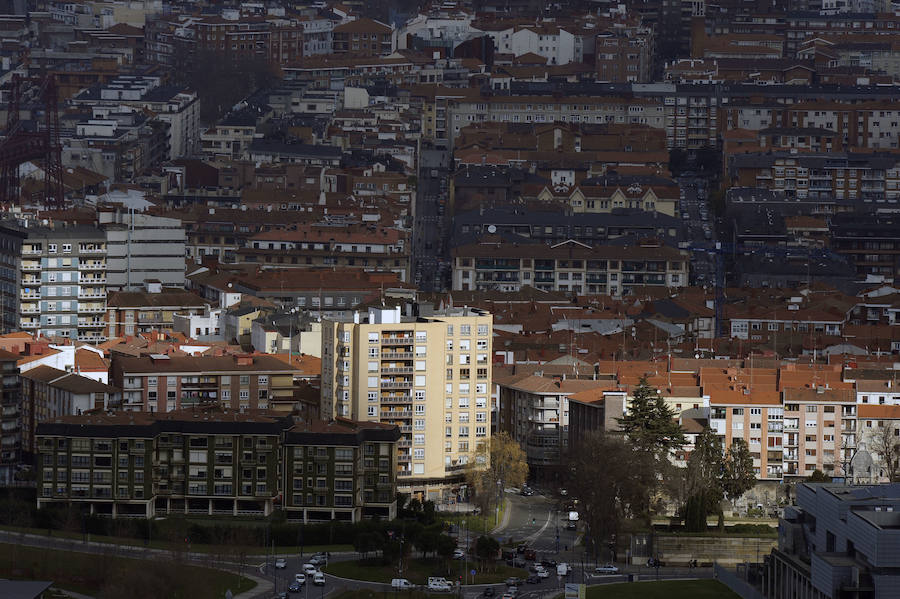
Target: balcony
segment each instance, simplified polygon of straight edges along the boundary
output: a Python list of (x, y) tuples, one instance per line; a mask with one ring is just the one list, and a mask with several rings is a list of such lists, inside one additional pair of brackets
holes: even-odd
[(88, 319), (78, 318), (78, 327), (87, 327), (91, 328), (104, 327), (106, 323), (102, 320)]
[(31, 292), (27, 292), (23, 290), (20, 294), (20, 298), (23, 299), (40, 299), (42, 296), (38, 293)]
[(411, 460), (411, 455), (407, 454), (399, 454), (397, 460), (398, 458), (398, 462), (410, 462)]
[(412, 426), (410, 425), (403, 425), (399, 427), (402, 434), (403, 433), (411, 433), (412, 431)]
[(104, 335), (78, 335), (78, 341), (89, 343), (101, 343), (106, 341), (107, 337)]
[(411, 352), (390, 352), (386, 351), (381, 353), (381, 357), (384, 359), (391, 359), (412, 360), (415, 355)]
[(412, 410), (393, 410), (391, 411), (385, 411), (381, 412), (380, 417), (383, 419), (389, 419), (394, 418), (407, 419), (412, 417)]
[(41, 269), (41, 265), (39, 264), (27, 263), (22, 263), (21, 268), (21, 270), (26, 271), (40, 271)]
[(405, 448), (411, 447), (411, 441), (408, 439), (400, 439), (398, 442), (398, 447)]
[(381, 340), (382, 344), (399, 345), (414, 345), (414, 338), (411, 336), (387, 336), (383, 336)]
[(105, 277), (95, 277), (93, 278), (81, 278), (79, 281), (80, 284), (85, 285), (97, 285), (106, 284), (107, 280)]
[(30, 279), (23, 279), (22, 284), (22, 285), (35, 286), (40, 286), (42, 283), (40, 279), (38, 278), (32, 278)]
[(106, 297), (106, 291), (99, 292), (95, 291), (89, 291), (79, 290), (78, 297), (80, 299), (101, 299)]
[(30, 304), (26, 305), (20, 305), (20, 312), (24, 314), (36, 314), (40, 313), (40, 309), (35, 305)]
[(407, 404), (412, 402), (412, 397), (409, 395), (397, 395), (393, 396), (384, 396), (380, 398), (381, 404)]
[(408, 374), (413, 372), (413, 367), (386, 367), (388, 368), (383, 367), (381, 370), (382, 373), (389, 374)]
[(397, 476), (400, 477), (408, 477), (412, 475), (412, 471), (408, 469), (397, 470)]
[(106, 307), (102, 305), (94, 304), (87, 304), (79, 303), (77, 311), (80, 313), (102, 313), (106, 312)]
[(38, 328), (40, 325), (39, 321), (34, 320), (30, 321), (21, 320), (20, 323), (20, 328), (29, 329)]
[(412, 381), (383, 381), (380, 383), (380, 387), (386, 389), (408, 389), (412, 388)]
[(23, 247), (22, 250), (22, 254), (25, 255), (40, 255), (43, 253), (43, 249), (36, 249)]
[(107, 268), (106, 263), (96, 262), (91, 263), (80, 263), (78, 267), (80, 270), (106, 270)]

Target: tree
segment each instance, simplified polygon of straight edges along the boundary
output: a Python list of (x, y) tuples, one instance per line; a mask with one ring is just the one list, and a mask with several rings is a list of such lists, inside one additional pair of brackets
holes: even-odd
[(611, 559), (615, 560), (615, 542), (626, 519), (643, 514), (646, 507), (646, 498), (659, 481), (657, 470), (648, 453), (637, 450), (619, 434), (603, 432), (589, 434), (576, 451), (569, 455), (570, 473), (568, 488), (580, 501), (580, 518), (586, 526), (586, 545), (599, 560), (602, 546), (609, 543), (612, 549)]
[(879, 465), (882, 471), (883, 476), (887, 478), (889, 482), (898, 482), (900, 478), (900, 438), (896, 423), (890, 420), (884, 420), (874, 429), (870, 435), (872, 451), (877, 455)]
[(723, 496), (723, 477), (724, 465), (720, 440), (709, 427), (705, 427), (697, 440), (688, 460), (685, 476), (685, 495), (687, 499), (683, 511), (685, 522), (685, 529), (691, 532), (705, 532), (707, 527), (707, 515), (720, 512), (720, 503)]
[(832, 481), (831, 477), (826, 475), (825, 473), (818, 469), (815, 469), (809, 477), (807, 477), (806, 482), (815, 483), (827, 483)]
[(426, 529), (421, 534), (417, 540), (416, 545), (422, 552), (423, 558), (427, 557), (427, 554), (436, 552), (439, 542), (439, 538), (441, 534), (439, 531), (431, 529)]
[(360, 554), (364, 560), (368, 553), (378, 550), (383, 544), (383, 540), (379, 534), (374, 532), (359, 532), (353, 542), (354, 548)]
[(630, 506), (637, 514), (649, 519), (651, 494), (658, 488), (658, 480), (664, 478), (663, 474), (672, 468), (669, 456), (685, 444), (684, 435), (674, 412), (665, 402), (658, 390), (649, 385), (646, 377), (641, 377), (638, 386), (633, 389), (631, 401), (626, 414), (618, 420), (620, 430), (625, 434), (634, 451), (633, 460), (642, 464), (644, 468), (649, 469), (648, 473), (655, 483), (646, 485), (642, 505)]
[(476, 500), (484, 512), (496, 505), (503, 488), (510, 486), (516, 487), (524, 484), (527, 479), (528, 469), (525, 453), (519, 444), (504, 431), (492, 436), (488, 442), (480, 444), (476, 449), (475, 459), (468, 464), (466, 472), (467, 481), (475, 491)]
[(633, 390), (632, 397), (628, 410), (623, 418), (618, 419), (619, 426), (636, 449), (650, 454), (656, 459), (667, 459), (671, 453), (684, 445), (685, 441), (683, 432), (677, 421), (675, 412), (668, 406), (657, 389), (651, 387), (645, 377), (641, 377), (638, 386)]
[(753, 459), (748, 446), (744, 439), (738, 438), (733, 440), (726, 454), (724, 462), (723, 479), (722, 484), (725, 495), (733, 504), (756, 484), (756, 477), (753, 467)]
[(498, 540), (490, 536), (482, 535), (476, 541), (476, 547), (475, 551), (481, 563), (483, 569), (489, 564), (494, 565), (500, 550), (500, 544)]

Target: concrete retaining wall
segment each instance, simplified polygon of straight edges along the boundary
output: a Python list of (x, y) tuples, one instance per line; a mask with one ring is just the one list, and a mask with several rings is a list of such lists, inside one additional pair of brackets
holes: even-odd
[(777, 537), (731, 537), (707, 536), (655, 535), (653, 541), (654, 555), (658, 556), (661, 562), (667, 566), (679, 566), (686, 565), (692, 560), (697, 560), (700, 565), (716, 563), (724, 565), (733, 565), (746, 562), (756, 563), (777, 546)]

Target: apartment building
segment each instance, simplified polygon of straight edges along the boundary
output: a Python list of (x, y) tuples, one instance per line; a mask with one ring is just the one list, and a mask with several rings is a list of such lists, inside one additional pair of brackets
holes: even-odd
[(123, 337), (154, 331), (170, 331), (175, 329), (175, 314), (190, 315), (198, 315), (209, 309), (210, 302), (195, 294), (179, 288), (164, 288), (159, 281), (148, 281), (143, 291), (134, 290), (113, 292), (109, 294), (105, 318), (106, 333), (109, 338)]
[(462, 481), (464, 467), (473, 460), (480, 445), (488, 440), (490, 432), (491, 350), (491, 315), (481, 310), (465, 308), (450, 308), (425, 316), (405, 317), (398, 308), (370, 308), (367, 313), (355, 312), (352, 321), (344, 322), (326, 319), (323, 323), (321, 413), (324, 418), (341, 417), (396, 424), (403, 435), (399, 447), (397, 471), (401, 488), (424, 499), (439, 499), (447, 494), (451, 486)]
[(7, 255), (7, 263), (16, 273), (18, 287), (1, 291), (4, 305), (19, 316), (16, 329), (51, 337), (67, 338), (73, 341), (97, 342), (105, 340), (102, 316), (106, 310), (106, 260), (107, 248), (105, 233), (94, 226), (55, 224), (37, 225), (7, 220), (0, 224), (0, 239), (5, 246), (16, 248)]
[(291, 518), (305, 522), (341, 520), (354, 522), (376, 516), (390, 519), (396, 516), (396, 481), (391, 470), (399, 434), (395, 427), (347, 421), (296, 423), (290, 415), (266, 411), (242, 412), (212, 408), (156, 414), (101, 413), (56, 418), (37, 427), (38, 508), (58, 504), (77, 504), (90, 513), (114, 517), (152, 517), (169, 515), (240, 516), (269, 515), (280, 504)]
[(386, 24), (367, 18), (359, 18), (334, 26), (332, 31), (333, 45), (333, 54), (338, 55), (347, 54), (362, 57), (388, 56), (395, 50), (395, 42), (392, 28)]
[(40, 365), (21, 373), (20, 379), (21, 401), (21, 425), (19, 429), (22, 449), (25, 455), (32, 457), (35, 453), (35, 431), (38, 424), (63, 416), (78, 415), (93, 410), (112, 410), (120, 407), (121, 395), (120, 390), (96, 380), (68, 370), (62, 370), (44, 365)]
[(129, 411), (163, 413), (190, 407), (215, 405), (223, 409), (240, 410), (270, 409), (276, 411), (291, 410), (293, 405), (293, 379), (296, 368), (271, 355), (177, 356), (155, 354), (148, 357), (116, 357), (112, 362), (111, 383), (123, 391), (122, 409)]
[(500, 431), (508, 432), (525, 450), (530, 476), (542, 481), (559, 480), (563, 460), (568, 453), (569, 445), (570, 412), (569, 397), (580, 393), (591, 392), (600, 393), (611, 386), (608, 381), (600, 381), (589, 379), (569, 378), (565, 375), (543, 376), (542, 371), (531, 375), (501, 383), (499, 389)]
[(393, 520), (397, 515), (396, 491), (397, 487), (397, 447), (401, 434), (396, 426), (378, 423), (339, 419), (327, 421), (315, 420), (297, 424), (283, 433), (283, 507), (289, 520), (298, 519), (303, 522), (336, 520), (356, 522), (375, 517), (385, 520)]
[(111, 290), (135, 290), (145, 286), (148, 280), (158, 281), (165, 285), (183, 287), (185, 280), (185, 230), (180, 219), (132, 211), (99, 209), (97, 215), (99, 224), (106, 234), (107, 252), (107, 287)]
[(199, 148), (200, 130), (199, 114), (200, 110), (197, 93), (163, 85), (161, 78), (136, 75), (122, 75), (107, 83), (86, 89), (71, 99), (73, 106), (90, 108), (99, 107), (119, 108), (125, 107), (131, 110), (151, 112), (160, 122), (168, 124), (168, 159), (193, 156)]
[(574, 294), (606, 294), (616, 297), (627, 295), (631, 288), (638, 286), (655, 286), (669, 288), (685, 287), (688, 283), (689, 252), (661, 245), (611, 246), (591, 246), (580, 242), (570, 241), (548, 245), (537, 243), (509, 243), (494, 237), (485, 237), (479, 242), (456, 247), (452, 251), (452, 290), (485, 290), (518, 291), (524, 286), (532, 286), (540, 290), (570, 292)]
[(410, 234), (408, 230), (393, 227), (359, 224), (347, 224), (342, 226), (322, 223), (308, 225), (296, 224), (284, 229), (261, 232), (248, 239), (248, 245), (236, 251), (236, 261), (240, 263), (263, 264), (280, 268), (301, 267), (343, 267), (360, 268), (368, 272), (374, 271), (395, 273), (399, 281), (406, 282), (410, 281)]
[(21, 395), (21, 387), (17, 366), (18, 354), (4, 350), (0, 350), (0, 375), (2, 379), (0, 402), (0, 480), (7, 482), (13, 480), (18, 465), (22, 463), (23, 455), (23, 448), (21, 434), (23, 422)]
[(829, 198), (857, 200), (871, 205), (888, 203), (896, 205), (900, 200), (900, 156), (895, 154), (849, 153), (799, 153), (797, 149), (784, 151), (759, 152), (733, 155), (729, 157), (728, 175), (733, 186), (762, 188), (784, 193), (788, 198)]
[[(900, 219), (896, 214), (871, 212), (867, 213), (858, 212), (851, 214), (837, 214), (830, 221), (831, 241), (831, 248), (836, 252), (847, 257), (855, 269), (858, 278), (864, 279), (869, 275), (884, 277), (886, 281), (900, 280)], [(886, 185), (891, 185), (891, 181), (887, 181)]]

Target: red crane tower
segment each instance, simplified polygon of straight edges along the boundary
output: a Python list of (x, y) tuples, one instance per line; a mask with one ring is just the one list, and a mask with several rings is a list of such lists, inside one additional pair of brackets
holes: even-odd
[[(42, 160), (45, 176), (44, 206), (49, 209), (60, 209), (64, 207), (62, 175), (61, 146), (59, 133), (58, 90), (54, 76), (26, 77), (13, 74), (7, 108), (7, 121), (4, 138), (0, 143), (0, 202), (15, 203), (19, 201), (19, 165), (31, 160)], [(26, 102), (33, 106), (42, 105), (43, 121), (32, 111), (33, 127), (27, 127), (20, 117), (20, 109)]]

